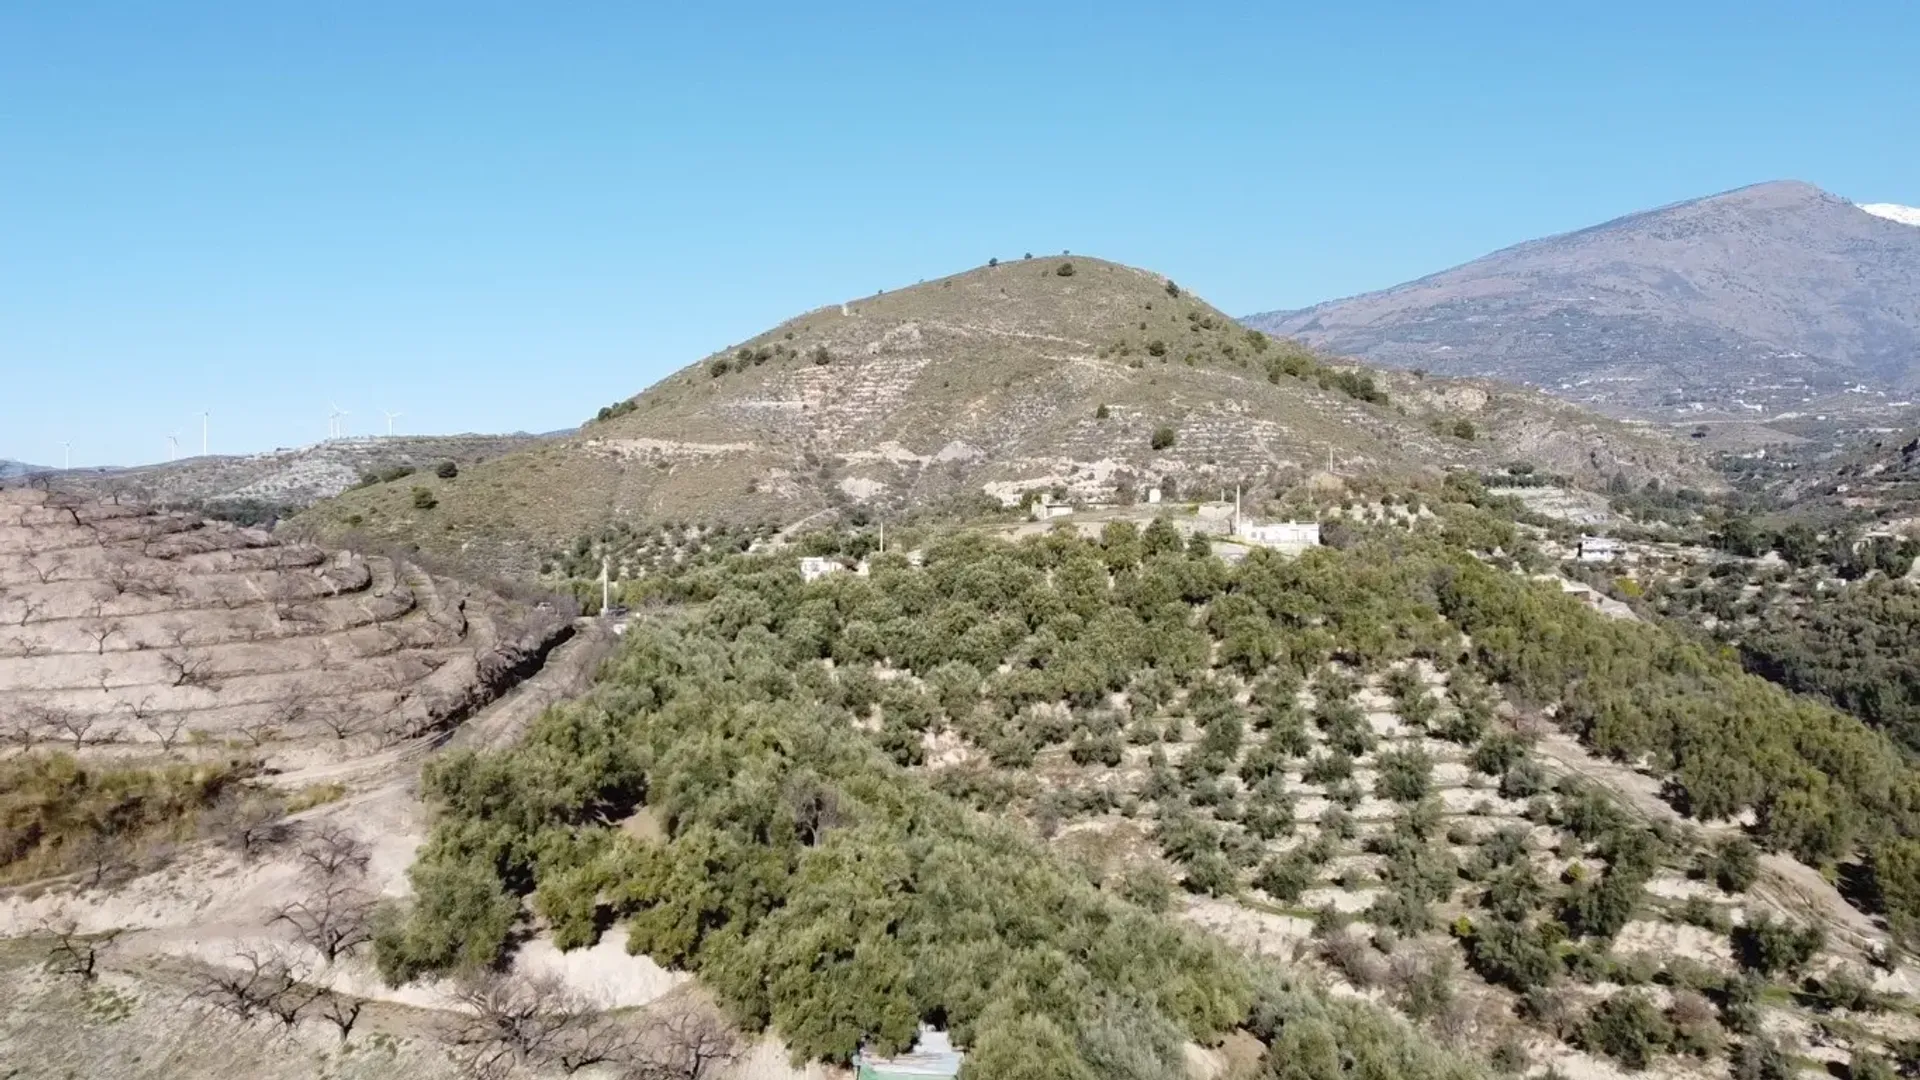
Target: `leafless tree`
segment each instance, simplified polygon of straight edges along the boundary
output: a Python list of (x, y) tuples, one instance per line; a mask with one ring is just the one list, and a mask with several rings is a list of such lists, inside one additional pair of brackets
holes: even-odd
[(257, 795), (223, 800), (201, 816), (202, 833), (248, 860), (260, 852), (285, 840), (289, 829), (282, 819), (282, 808), (276, 803)]
[(23, 564), (41, 584), (51, 583), (66, 566), (68, 562), (67, 555), (57, 552), (47, 557), (31, 556), (23, 560)]
[(70, 859), (78, 868), (85, 888), (99, 888), (116, 884), (133, 872), (133, 865), (128, 843), (117, 826), (99, 822), (86, 832), (72, 845)]
[(51, 651), (49, 646), (43, 641), (21, 635), (17, 635), (8, 639), (6, 648), (9, 655), (19, 658), (31, 658), (47, 654)]
[(518, 1067), (555, 1063), (569, 1039), (583, 1032), (595, 1016), (560, 980), (551, 977), (527, 978), (491, 973), (466, 980), (453, 995), (463, 1012), (443, 1025), (441, 1038), (462, 1070), (475, 1080), (500, 1080)]
[(312, 714), (315, 721), (330, 732), (338, 740), (344, 740), (363, 731), (367, 723), (366, 714), (353, 704), (340, 704), (331, 707), (315, 709)]
[(212, 673), (211, 659), (204, 651), (196, 648), (181, 647), (161, 651), (160, 657), (174, 687), (189, 686), (212, 686), (216, 680)]
[(306, 722), (319, 698), (318, 692), (310, 685), (303, 681), (289, 686), (283, 694), (269, 706), (270, 716), (275, 724), (290, 729), (296, 729)]
[(237, 729), (247, 738), (253, 747), (257, 748), (280, 736), (280, 728), (269, 718), (255, 718), (238, 725)]
[(164, 753), (171, 753), (187, 723), (190, 714), (184, 712), (168, 713), (155, 713), (151, 705), (151, 698), (147, 697), (129, 707), (135, 720), (156, 739)]
[(16, 609), (18, 617), (18, 625), (23, 626), (45, 614), (48, 604), (46, 598), (23, 594), (18, 597)]
[(306, 982), (304, 965), (277, 948), (262, 949), (244, 945), (233, 950), (233, 963), (207, 967), (197, 974), (189, 996), (228, 1013), (245, 1024), (263, 1016), (270, 1016), (288, 1027), (294, 1026), (302, 1013), (324, 995), (325, 991)]
[(364, 874), (370, 863), (371, 852), (368, 844), (351, 830), (335, 822), (324, 822), (301, 831), (297, 847), (297, 858), (305, 874), (318, 880), (327, 881)]
[(104, 655), (106, 642), (123, 633), (124, 626), (118, 619), (94, 619), (82, 624), (81, 633), (95, 644), (97, 655)]
[(84, 934), (79, 932), (75, 921), (68, 916), (47, 921), (43, 928), (52, 939), (46, 963), (47, 970), (55, 974), (72, 976), (89, 983), (96, 979), (101, 956), (114, 944), (123, 931), (114, 929), (99, 933)]
[(155, 590), (155, 582), (144, 570), (143, 565), (132, 553), (116, 549), (108, 553), (101, 579), (115, 597), (131, 594), (136, 595), (151, 595)]
[(72, 741), (76, 753), (81, 752), (90, 739), (91, 732), (101, 719), (95, 714), (61, 709), (48, 711), (53, 726), (64, 738)]
[(367, 1001), (363, 999), (326, 991), (317, 1001), (317, 1013), (336, 1028), (343, 1043), (347, 1041)]
[(329, 964), (371, 939), (374, 898), (354, 881), (335, 878), (316, 883), (304, 898), (286, 902), (277, 909), (272, 921), (289, 923), (301, 940), (319, 952)]
[(655, 1007), (642, 1017), (647, 1029), (639, 1042), (627, 1052), (628, 1060), (620, 1074), (622, 1080), (706, 1080), (728, 1067), (740, 1056), (742, 1045), (739, 1036), (718, 1014), (694, 1001), (678, 1000)]
[(54, 737), (56, 732), (50, 716), (44, 709), (31, 706), (13, 708), (4, 721), (4, 729), (7, 740), (19, 746), (24, 750), (30, 750), (40, 742)]

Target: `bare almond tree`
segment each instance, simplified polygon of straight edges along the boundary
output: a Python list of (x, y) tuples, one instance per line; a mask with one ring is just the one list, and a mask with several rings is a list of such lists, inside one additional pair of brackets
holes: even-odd
[(44, 615), (48, 605), (46, 598), (23, 594), (18, 597), (16, 612), (18, 616), (18, 625), (24, 627), (30, 622)]
[(68, 850), (69, 865), (76, 865), (84, 888), (94, 889), (115, 885), (132, 874), (134, 867), (128, 842), (119, 826), (103, 822), (86, 831)]
[(368, 723), (368, 717), (362, 709), (350, 703), (340, 703), (331, 706), (316, 708), (310, 714), (314, 721), (331, 733), (338, 740), (345, 740), (364, 731)]
[(31, 750), (36, 745), (57, 736), (57, 732), (48, 713), (43, 709), (31, 706), (25, 706), (12, 709), (0, 727), (4, 732), (6, 739), (25, 750)]
[(319, 1016), (336, 1028), (343, 1043), (347, 1041), (366, 1004), (364, 999), (332, 992), (325, 992), (318, 998), (316, 1011)]
[(69, 560), (65, 553), (56, 552), (45, 557), (31, 556), (23, 561), (22, 565), (31, 572), (41, 584), (50, 584), (66, 567)]
[(201, 833), (249, 860), (257, 854), (284, 841), (290, 832), (282, 817), (282, 807), (275, 802), (258, 795), (224, 799), (200, 816)]
[(310, 828), (303, 829), (298, 840), (296, 856), (305, 875), (325, 881), (364, 874), (370, 865), (371, 851), (369, 845), (350, 829), (335, 822), (324, 822)]
[(279, 736), (281, 730), (268, 718), (255, 718), (237, 726), (238, 730), (247, 738), (253, 747), (258, 748)]
[(288, 729), (297, 729), (308, 720), (319, 700), (320, 695), (309, 683), (297, 682), (288, 687), (282, 695), (269, 706), (270, 717), (275, 724)]
[(303, 1012), (325, 994), (323, 990), (307, 983), (304, 965), (278, 948), (259, 949), (250, 945), (234, 949), (231, 963), (205, 967), (195, 975), (189, 997), (226, 1012), (246, 1024), (262, 1017), (271, 1017), (289, 1028), (295, 1025)]
[(557, 979), (550, 977), (527, 978), (493, 973), (467, 978), (452, 996), (464, 1011), (442, 1024), (441, 1039), (462, 1071), (475, 1080), (500, 1080), (521, 1066), (536, 1067), (554, 1062), (568, 1039), (585, 1028), (593, 1013)]
[(191, 714), (183, 712), (157, 713), (152, 706), (152, 698), (148, 696), (128, 707), (135, 721), (154, 737), (164, 753), (171, 753), (178, 742)]
[(161, 651), (159, 655), (173, 687), (190, 686), (212, 686), (216, 681), (213, 675), (211, 658), (201, 649), (181, 647)]
[(737, 1033), (718, 1014), (696, 1002), (679, 999), (656, 1007), (644, 1015), (645, 1031), (639, 1042), (628, 1050), (624, 1069), (619, 1074), (622, 1080), (707, 1080), (732, 1064), (741, 1055), (742, 1043)]
[(328, 964), (371, 940), (374, 897), (354, 881), (336, 878), (316, 883), (305, 897), (281, 904), (271, 922), (284, 922), (291, 926), (300, 939), (320, 953)]
[(124, 627), (118, 619), (92, 619), (81, 625), (81, 633), (96, 645), (96, 655), (104, 655), (106, 644), (109, 640), (122, 635)]
[(43, 929), (52, 939), (46, 962), (46, 969), (54, 974), (75, 977), (88, 984), (96, 980), (102, 954), (113, 946), (123, 931), (114, 929), (98, 933), (80, 933), (72, 917), (59, 917), (44, 923)]
[(54, 729), (64, 738), (72, 742), (76, 753), (83, 751), (100, 719), (96, 714), (61, 709), (48, 711)]

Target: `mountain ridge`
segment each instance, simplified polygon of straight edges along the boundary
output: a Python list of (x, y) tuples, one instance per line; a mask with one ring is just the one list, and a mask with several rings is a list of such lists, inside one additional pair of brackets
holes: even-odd
[(1914, 385), (1920, 372), (1920, 234), (1802, 181), (1774, 181), (1641, 211), (1571, 232), (1530, 240), (1391, 288), (1294, 310), (1259, 313), (1242, 320), (1251, 326), (1386, 365), (1525, 382), (1618, 414), (1649, 416), (1689, 415), (1705, 409), (1752, 417), (1851, 390), (1881, 395)]

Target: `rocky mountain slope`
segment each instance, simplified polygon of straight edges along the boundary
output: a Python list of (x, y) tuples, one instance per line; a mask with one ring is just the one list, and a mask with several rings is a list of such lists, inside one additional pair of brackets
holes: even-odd
[(914, 287), (812, 311), (671, 375), (635, 398), (611, 406), (577, 433), (478, 465), (450, 481), (427, 476), (351, 491), (301, 519), (324, 535), (353, 529), (480, 557), (502, 568), (528, 570), (553, 548), (615, 519), (791, 521), (833, 506), (886, 514), (951, 498), (1017, 500), (1023, 491), (1060, 489), (1082, 499), (1124, 498), (1152, 487), (1215, 491), (1243, 482), (1254, 492), (1282, 491), (1329, 467), (1342, 474), (1493, 467), (1519, 458), (1596, 483), (1613, 476), (1708, 481), (1677, 443), (1526, 391), (1490, 383), (1368, 373), (1255, 334), (1159, 275), (1078, 255), (991, 265)]
[(39, 467), (12, 460), (0, 459), (0, 479), (9, 479), (45, 471)]
[(1920, 380), (1920, 231), (1801, 182), (1774, 182), (1652, 210), (1572, 233), (1520, 244), (1459, 267), (1386, 290), (1302, 309), (1251, 316), (1249, 325), (1391, 366), (1527, 382), (1584, 403), (1642, 415), (1768, 415), (1851, 390), (1866, 403), (1900, 396)]
[(300, 508), (348, 489), (366, 477), (403, 469), (430, 469), (447, 460), (463, 467), (538, 442), (541, 435), (468, 435), (340, 438), (307, 446), (246, 455), (212, 455), (138, 467), (63, 471), (58, 474), (60, 488), (158, 503), (215, 506), (221, 504), (252, 503), (285, 508)]

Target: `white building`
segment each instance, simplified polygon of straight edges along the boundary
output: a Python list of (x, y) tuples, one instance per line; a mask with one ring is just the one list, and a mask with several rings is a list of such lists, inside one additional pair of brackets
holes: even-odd
[(1608, 537), (1583, 536), (1578, 543), (1577, 558), (1579, 562), (1596, 563), (1617, 561), (1624, 553), (1624, 547), (1619, 540)]
[(1321, 545), (1319, 522), (1280, 522), (1259, 524), (1242, 521), (1237, 536), (1251, 544), (1281, 550), (1298, 550)]
[(802, 557), (798, 561), (803, 580), (809, 583), (828, 575), (844, 572), (846, 568), (839, 560), (826, 557)]

